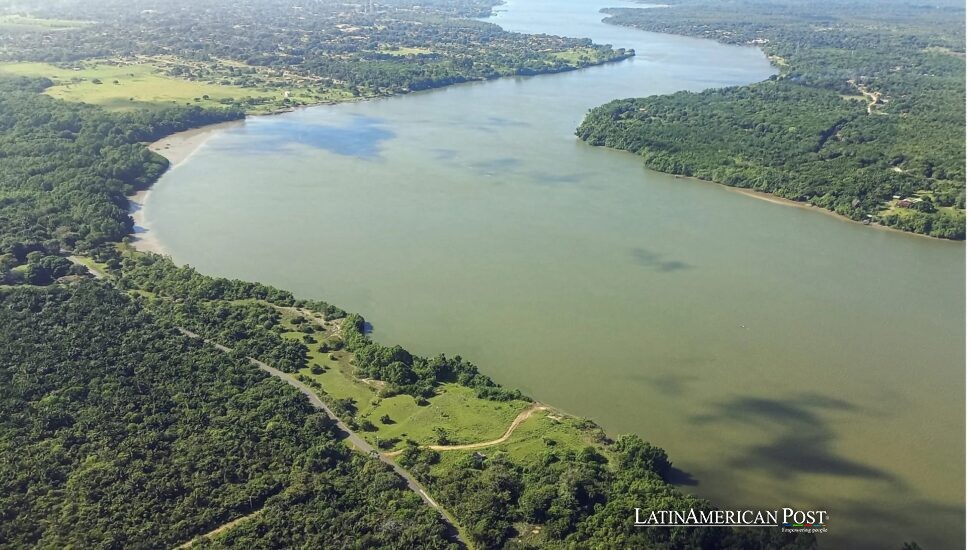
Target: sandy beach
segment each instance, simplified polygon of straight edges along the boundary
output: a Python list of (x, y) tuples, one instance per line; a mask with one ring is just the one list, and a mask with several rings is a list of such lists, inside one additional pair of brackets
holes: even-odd
[[(174, 169), (187, 160), (213, 136), (224, 129), (241, 126), (244, 120), (235, 120), (192, 129), (171, 135), (149, 144), (148, 149), (166, 158), (170, 163), (169, 170)], [(151, 187), (129, 196), (129, 213), (134, 221), (134, 231), (132, 237), (132, 245), (136, 250), (161, 254), (166, 253), (160, 242), (148, 227), (145, 212), (146, 203), (151, 192)]]
[(223, 130), (244, 125), (244, 120), (233, 120), (192, 129), (170, 135), (148, 145), (150, 150), (168, 159), (170, 163), (170, 168), (175, 168), (184, 162), (214, 135)]

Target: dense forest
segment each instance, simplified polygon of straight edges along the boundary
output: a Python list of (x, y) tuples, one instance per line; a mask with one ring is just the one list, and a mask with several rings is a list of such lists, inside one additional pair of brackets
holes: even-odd
[[(82, 282), (71, 286), (21, 287), (0, 293), (0, 407), (0, 484), (0, 545), (6, 547), (171, 548), (232, 519), (265, 507), (275, 526), (259, 535), (262, 544), (276, 547), (369, 545), (401, 548), (449, 546), (444, 526), (435, 514), (382, 464), (354, 454), (341, 443), (330, 419), (311, 408), (303, 396), (248, 364), (179, 334), (170, 322), (151, 313), (136, 300), (102, 283)], [(285, 506), (286, 515), (274, 515), (274, 511)]]
[(8, 275), (12, 266), (25, 262), (29, 253), (56, 254), (62, 249), (83, 251), (103, 243), (119, 241), (133, 230), (126, 196), (152, 183), (168, 166), (167, 160), (147, 150), (141, 143), (192, 127), (242, 117), (242, 112), (230, 109), (206, 110), (195, 107), (176, 107), (111, 114), (95, 107), (58, 101), (39, 93), (50, 83), (42, 79), (0, 79), (0, 263)]
[[(436, 452), (411, 448), (401, 461), (420, 475), (465, 524), (476, 543), (487, 548), (500, 548), (510, 543), (516, 521), (541, 526), (547, 547), (582, 548), (682, 548), (737, 549), (743, 548), (804, 549), (816, 548), (812, 536), (795, 536), (775, 530), (701, 528), (645, 529), (635, 527), (629, 519), (629, 509), (678, 509), (711, 510), (710, 503), (682, 493), (665, 481), (671, 467), (665, 453), (636, 436), (627, 435), (610, 444), (606, 453), (590, 446), (578, 453), (559, 451), (553, 446), (535, 463), (522, 465), (499, 452), (487, 458), (473, 455), (461, 461), (442, 475), (431, 474), (431, 467), (441, 458)], [(607, 453), (616, 461), (611, 467)]]
[[(97, 257), (118, 267), (109, 271), (115, 284), (84, 280), (61, 285), (8, 287), (0, 295), (4, 419), (0, 426), (5, 496), (0, 514), (0, 539), (14, 545), (115, 547), (119, 546), (170, 547), (242, 516), (244, 523), (201, 545), (217, 547), (287, 547), (309, 545), (403, 548), (448, 547), (452, 539), (439, 517), (378, 461), (354, 454), (343, 444), (331, 421), (309, 407), (305, 397), (263, 374), (247, 362), (245, 354), (263, 351), (236, 334), (261, 334), (266, 341), (282, 342), (274, 307), (300, 307), (343, 321), (363, 375), (392, 372), (413, 384), (400, 384), (396, 392), (452, 380), (483, 390), (483, 398), (500, 399), (519, 396), (499, 387), (459, 359), (421, 359), (402, 349), (373, 343), (359, 330), (363, 321), (321, 302), (306, 302), (264, 285), (205, 276), (158, 256), (126, 253), (118, 263), (116, 253), (102, 252)], [(710, 503), (682, 494), (665, 480), (673, 470), (665, 452), (632, 435), (613, 441), (599, 435), (600, 443), (578, 452), (550, 447), (544, 455), (522, 461), (498, 452), (470, 455), (442, 470), (439, 452), (407, 447), (399, 462), (426, 483), (458, 520), (476, 547), (499, 548), (513, 543), (518, 523), (542, 527), (544, 542), (519, 547), (602, 546), (688, 548), (815, 548), (812, 537), (787, 535), (778, 530), (636, 529), (629, 520), (632, 509), (711, 508)], [(215, 338), (235, 338), (240, 346), (227, 355), (178, 331), (184, 325), (199, 327)], [(223, 323), (207, 311), (222, 311)], [(285, 365), (286, 358), (266, 357)]]
[[(482, 400), (525, 400), (519, 392), (500, 387), (460, 357), (422, 357), (370, 340), (363, 319), (324, 302), (304, 300), (266, 285), (206, 276), (161, 257), (123, 252), (116, 246), (130, 227), (123, 195), (149, 183), (166, 165), (138, 142), (214, 117), (238, 116), (238, 112), (210, 112), (196, 108), (108, 113), (96, 107), (60, 102), (40, 94), (46, 82), (33, 80), (1, 80), (0, 118), (5, 122), (3, 200), (0, 204), (4, 287), (0, 292), (0, 389), (4, 411), (0, 432), (4, 489), (0, 513), (0, 546), (171, 547), (241, 517), (247, 521), (202, 545), (240, 547), (361, 546), (397, 548), (446, 547), (454, 543), (447, 525), (393, 473), (374, 459), (350, 452), (327, 416), (313, 410), (302, 395), (250, 365), (251, 356), (291, 373), (307, 366), (308, 346), (331, 346), (353, 352), (358, 376), (385, 381), (383, 395), (406, 394), (420, 400), (434, 396), (446, 382), (470, 387)], [(523, 461), (506, 458), (501, 451), (462, 460), (442, 469), (434, 452), (410, 447), (401, 458), (455, 516), (476, 546), (495, 549), (514, 542), (517, 525), (536, 525), (546, 531), (541, 540), (522, 547), (603, 544), (728, 548), (743, 544), (813, 548), (814, 540), (782, 538), (776, 531), (753, 534), (724, 530), (636, 530), (629, 523), (631, 507), (711, 506), (679, 492), (664, 480), (671, 468), (664, 452), (635, 437), (614, 442), (603, 437), (583, 452), (550, 448), (548, 456)], [(307, 343), (285, 338), (280, 311), (297, 309), (340, 323), (340, 340), (317, 342), (311, 329)], [(67, 253), (82, 254), (106, 280), (90, 282), (88, 270), (66, 259)], [(232, 348), (228, 355), (182, 334), (183, 327)], [(340, 409), (356, 427), (353, 407)], [(623, 456), (621, 469), (609, 464)]]
[(576, 134), (591, 143), (640, 153), (650, 169), (755, 189), (825, 208), (850, 218), (944, 238), (965, 238), (965, 13), (962, 3), (914, 4), (860, 0), (845, 2), (772, 2), (765, 0), (686, 0), (664, 9), (609, 9), (607, 22), (655, 31), (710, 38), (734, 44), (759, 46), (770, 56), (780, 73), (768, 81), (748, 86), (615, 101), (591, 111)]

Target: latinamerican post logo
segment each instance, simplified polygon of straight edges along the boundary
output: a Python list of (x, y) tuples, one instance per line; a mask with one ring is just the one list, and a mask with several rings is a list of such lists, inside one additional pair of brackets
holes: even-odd
[(827, 533), (828, 514), (826, 510), (796, 510), (788, 507), (777, 510), (653, 510), (647, 511), (635, 507), (634, 527), (726, 527), (779, 528), (784, 532)]

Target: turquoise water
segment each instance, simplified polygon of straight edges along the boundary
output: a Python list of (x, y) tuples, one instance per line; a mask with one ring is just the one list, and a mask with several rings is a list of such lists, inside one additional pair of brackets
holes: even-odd
[(424, 353), (461, 353), (494, 378), (562, 409), (594, 419), (611, 433), (636, 432), (667, 449), (691, 490), (725, 507), (827, 509), (830, 533), (819, 536), (823, 547), (896, 547), (913, 538), (928, 548), (958, 546), (964, 534), (964, 246), (856, 225), (821, 213), (761, 201), (719, 186), (648, 172), (634, 155), (586, 146), (572, 135), (587, 110), (611, 99), (748, 83), (764, 79), (773, 71), (759, 50), (604, 25), (595, 2), (512, 0), (494, 20), (509, 30), (582, 36), (638, 51), (634, 59), (576, 72), (469, 84), (370, 102), (311, 108), (275, 117), (255, 118), (214, 135), (194, 156), (162, 177), (144, 208), (148, 227), (176, 259), (211, 273), (270, 283), (362, 313), (375, 325), (375, 337)]

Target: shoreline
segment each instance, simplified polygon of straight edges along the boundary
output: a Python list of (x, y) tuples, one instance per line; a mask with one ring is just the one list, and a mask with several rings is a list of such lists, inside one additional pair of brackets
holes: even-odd
[[(246, 118), (243, 119), (221, 122), (193, 128), (172, 134), (146, 145), (149, 150), (167, 159), (170, 163), (163, 175), (182, 164), (190, 158), (212, 137), (222, 130), (242, 126)], [(157, 180), (148, 187), (128, 196), (128, 212), (134, 222), (133, 231), (129, 235), (131, 239), (131, 246), (140, 252), (147, 252), (165, 255), (169, 255), (148, 225), (145, 211), (146, 203)]]
[[(708, 184), (715, 184), (730, 191), (739, 193), (752, 198), (783, 206), (798, 208), (826, 215), (844, 222), (867, 227), (879, 230), (931, 240), (939, 242), (966, 243), (964, 239), (951, 239), (936, 237), (926, 234), (908, 231), (884, 225), (874, 219), (868, 224), (844, 216), (834, 211), (807, 203), (789, 199), (751, 188), (735, 187), (712, 181), (691, 177), (691, 179)], [(680, 178), (689, 178), (686, 176), (674, 176)]]
[[(310, 108), (381, 99), (431, 92), (460, 85), (501, 79), (505, 76), (490, 78), (468, 80), (422, 90), (390, 94), (348, 98), (343, 101), (327, 101), (284, 108), (264, 113), (248, 113), (241, 119), (214, 123), (177, 132), (146, 144), (149, 150), (167, 159), (170, 163), (163, 175), (187, 161), (217, 133), (225, 129), (242, 126), (250, 117), (270, 117)], [(131, 245), (136, 251), (172, 256), (152, 233), (145, 216), (145, 208), (153, 187), (158, 183), (157, 179), (146, 188), (127, 196), (128, 202), (128, 213), (134, 221), (133, 230), (129, 235)], [(586, 65), (557, 71), (542, 72), (530, 75), (517, 75), (532, 77), (557, 74), (621, 62), (633, 57), (635, 53), (628, 53), (617, 57)]]
[(167, 171), (177, 167), (186, 161), (219, 130), (242, 126), (246, 118), (215, 123), (186, 130), (172, 134), (150, 143), (147, 146), (149, 150), (166, 158), (170, 163)]
[[(648, 168), (647, 169), (662, 174), (670, 175), (676, 178), (688, 179), (709, 184), (715, 184), (721, 187), (744, 194), (753, 198), (781, 205), (813, 210), (834, 217), (843, 221), (867, 226), (877, 229), (939, 241), (965, 243), (968, 239), (951, 239), (931, 236), (927, 234), (904, 230), (884, 225), (874, 220), (867, 225), (828, 209), (778, 196), (771, 193), (760, 191), (750, 188), (732, 186), (711, 180), (659, 171)], [(752, 46), (760, 51), (779, 72), (788, 66), (781, 63), (785, 60), (778, 56), (769, 54), (765, 50), (763, 45)], [(601, 12), (610, 15), (601, 21), (605, 24), (614, 25), (618, 27), (637, 29), (637, 27), (619, 24), (609, 20), (614, 17), (603, 10), (610, 9), (605, 7)], [(723, 44), (736, 45), (716, 38), (707, 38)], [(676, 36), (697, 37), (687, 34), (668, 33)], [(632, 151), (610, 147), (606, 148), (637, 154)], [(657, 4), (650, 7), (661, 7), (663, 4)], [(647, 9), (644, 5), (638, 9)]]

